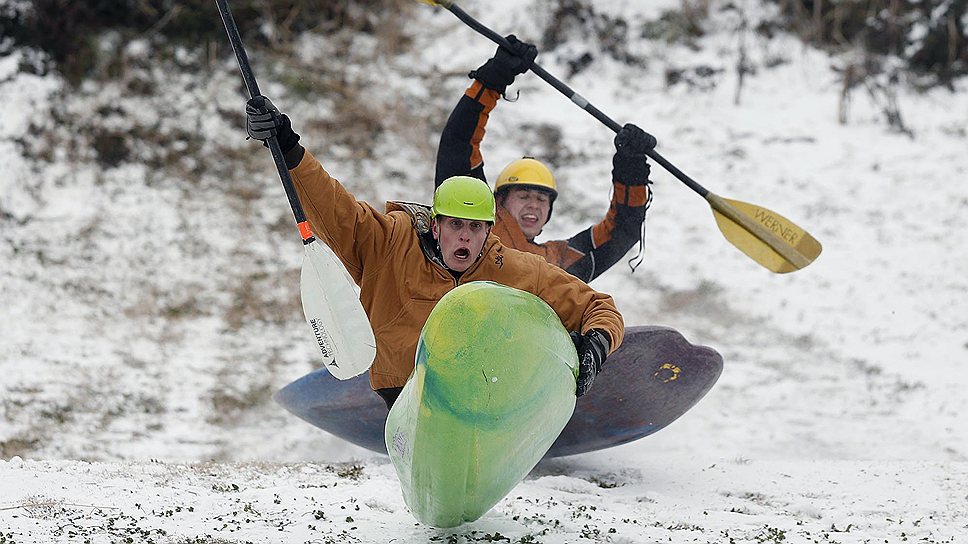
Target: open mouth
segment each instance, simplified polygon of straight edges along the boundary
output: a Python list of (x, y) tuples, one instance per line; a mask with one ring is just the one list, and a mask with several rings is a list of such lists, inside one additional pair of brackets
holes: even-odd
[(454, 255), (457, 259), (462, 260), (467, 260), (470, 256), (470, 251), (466, 248), (460, 248), (454, 251)]
[(522, 221), (529, 224), (536, 224), (539, 219), (537, 215), (529, 213), (526, 213), (521, 216)]

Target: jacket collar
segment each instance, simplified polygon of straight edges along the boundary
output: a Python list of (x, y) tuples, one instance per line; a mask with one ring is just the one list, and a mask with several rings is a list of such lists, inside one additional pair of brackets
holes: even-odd
[(446, 268), (440, 254), (437, 250), (437, 244), (433, 237), (431, 230), (431, 210), (430, 206), (423, 204), (401, 201), (387, 201), (385, 209), (387, 214), (393, 211), (404, 211), (410, 218), (412, 227), (415, 231), (418, 237), (421, 249), (425, 257), (432, 262)]

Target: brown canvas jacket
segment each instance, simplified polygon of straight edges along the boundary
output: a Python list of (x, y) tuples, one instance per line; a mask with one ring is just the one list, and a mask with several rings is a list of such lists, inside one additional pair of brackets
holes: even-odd
[(414, 216), (401, 206), (390, 206), (388, 213), (380, 213), (365, 202), (360, 202), (326, 171), (312, 154), (306, 151), (301, 161), (291, 172), (296, 189), (314, 234), (333, 249), (361, 290), (360, 298), (372, 326), (377, 343), (377, 355), (370, 372), (371, 388), (402, 387), (412, 372), (419, 335), (423, 325), (438, 300), (457, 285), (480, 280), (491, 281), (533, 293), (552, 307), (567, 330), (583, 332), (596, 328), (606, 331), (611, 338), (613, 351), (620, 345), (624, 334), (623, 319), (610, 296), (596, 291), (580, 280), (536, 256), (505, 247), (493, 233), (486, 240), (481, 258), (456, 280), (443, 266), (430, 260), (422, 247)]

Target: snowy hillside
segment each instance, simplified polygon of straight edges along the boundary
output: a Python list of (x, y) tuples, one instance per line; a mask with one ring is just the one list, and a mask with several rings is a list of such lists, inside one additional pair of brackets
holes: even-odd
[[(267, 152), (244, 137), (242, 82), (228, 48), (156, 58), (142, 42), (124, 44), (124, 69), (105, 82), (72, 88), (55, 76), (39, 77), (18, 71), (20, 54), (0, 58), (0, 90), (8, 101), (7, 120), (0, 128), (0, 450), (0, 542), (540, 542), (966, 542), (968, 532), (968, 248), (959, 235), (968, 225), (968, 81), (920, 94), (898, 85), (896, 99), (907, 133), (888, 125), (883, 95), (860, 88), (844, 93), (838, 71), (852, 59), (827, 55), (781, 33), (770, 40), (740, 28), (737, 9), (714, 9), (703, 37), (686, 42), (630, 35), (607, 45), (576, 27), (537, 60), (618, 122), (635, 122), (658, 138), (660, 153), (716, 194), (769, 207), (808, 229), (825, 247), (815, 264), (790, 275), (770, 275), (734, 248), (721, 236), (704, 201), (656, 165), (644, 263), (633, 273), (621, 263), (592, 284), (614, 296), (628, 324), (666, 325), (722, 353), (726, 367), (718, 384), (694, 409), (661, 433), (618, 448), (541, 463), (507, 498), (478, 522), (445, 532), (419, 525), (406, 510), (389, 461), (324, 433), (285, 413), (269, 398), (276, 389), (314, 369), (314, 348), (297, 299), (301, 244)], [(386, 199), (430, 200), (436, 140), (447, 114), (469, 81), (463, 75), (485, 60), (495, 48), (445, 12), (420, 7), (401, 31), (402, 54), (370, 35), (306, 36), (287, 54), (250, 53), (264, 93), (291, 116), (306, 145), (359, 197), (378, 205)], [(530, 73), (512, 87), (520, 99), (501, 103), (492, 115), (483, 149), (489, 175), (525, 152), (551, 160), (562, 190), (545, 237), (568, 236), (599, 219), (607, 206), (612, 134)], [(464, 7), (498, 32), (538, 41), (548, 3), (503, 1)], [(635, 30), (679, 2), (596, 2), (597, 15), (622, 18)], [(764, 8), (741, 2), (751, 29)], [(738, 78), (740, 54), (756, 69)]]

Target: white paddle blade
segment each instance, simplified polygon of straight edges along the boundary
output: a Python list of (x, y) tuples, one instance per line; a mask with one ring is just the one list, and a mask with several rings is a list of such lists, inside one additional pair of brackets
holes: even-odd
[(301, 276), (301, 296), (305, 317), (311, 328), (323, 357), (323, 365), (337, 379), (346, 380), (368, 371), (375, 357), (376, 343), (372, 329), (355, 289), (355, 284), (337, 257), (328, 246), (317, 240), (305, 246), (305, 253)]

